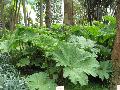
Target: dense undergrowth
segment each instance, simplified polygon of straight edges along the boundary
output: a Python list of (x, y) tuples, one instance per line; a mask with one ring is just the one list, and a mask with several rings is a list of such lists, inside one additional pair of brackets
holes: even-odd
[(77, 25), (73, 26), (59, 25), (60, 24), (53, 25), (48, 29), (43, 27), (43, 28), (26, 27), (22, 26), (17, 26), (16, 30), (11, 32), (11, 31), (6, 32), (1, 38), (0, 41), (0, 80), (4, 80), (0, 82), (0, 88), (4, 90), (55, 90), (56, 85), (64, 85), (66, 90), (107, 90), (109, 82), (109, 79), (112, 71), (111, 68), (111, 63), (110, 59), (113, 42), (115, 35), (115, 27), (116, 25), (114, 17), (106, 16), (104, 16), (104, 21), (98, 22), (100, 21), (95, 21), (93, 22), (93, 26), (85, 25)]

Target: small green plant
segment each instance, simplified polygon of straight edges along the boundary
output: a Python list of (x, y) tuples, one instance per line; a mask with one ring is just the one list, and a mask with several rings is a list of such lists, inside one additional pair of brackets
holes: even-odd
[(0, 66), (0, 90), (28, 90), (28, 89), (25, 83), (24, 79), (21, 78), (20, 75), (16, 69), (12, 64), (11, 66), (9, 61), (10, 57), (6, 55), (8, 54), (0, 54), (0, 63), (1, 61)]

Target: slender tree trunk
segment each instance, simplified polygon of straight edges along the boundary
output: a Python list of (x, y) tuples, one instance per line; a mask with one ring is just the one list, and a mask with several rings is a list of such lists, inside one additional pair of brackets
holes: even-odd
[(5, 29), (5, 25), (3, 11), (4, 13), (4, 0), (1, 0), (0, 3), (0, 28), (1, 28)]
[(15, 5), (15, 11), (14, 18), (15, 16), (14, 20), (14, 24), (16, 24), (17, 20), (17, 12), (18, 6), (17, 8), (18, 0), (14, 0), (15, 4), (14, 7)]
[[(3, 29), (5, 29), (5, 19), (4, 14), (2, 14), (2, 19)], [(2, 13), (5, 13), (4, 12), (4, 8), (5, 6), (3, 1), (2, 8)]]
[(0, 29), (2, 29), (2, 2), (3, 4), (2, 0), (0, 2)]
[(113, 49), (112, 55), (111, 59), (112, 57), (113, 69), (112, 80), (111, 81), (110, 90), (117, 90), (116, 86), (117, 88), (117, 85), (120, 85), (120, 0), (118, 0), (116, 12), (117, 28), (116, 37)]
[(18, 7), (15, 9), (17, 9), (16, 16), (16, 21), (15, 21), (17, 25), (19, 22), (19, 18), (20, 10), (21, 0), (19, 0)]
[(14, 22), (14, 11), (13, 10), (10, 12), (13, 12), (10, 17), (10, 30), (14, 30), (14, 25), (15, 27)]
[(73, 0), (64, 0), (64, 24), (71, 25), (75, 24), (74, 23), (74, 17), (73, 19), (74, 15), (73, 10), (74, 12), (73, 7)]
[(16, 4), (17, 0), (14, 0), (14, 4), (11, 9), (10, 24), (10, 30), (14, 30), (15, 29), (15, 25), (16, 15), (16, 7), (17, 5)]
[(103, 17), (102, 13), (102, 9), (101, 5), (99, 5), (97, 6), (96, 19), (94, 20), (100, 20), (98, 21), (102, 20), (102, 15)]
[(87, 17), (88, 21), (92, 27), (93, 16), (93, 13), (92, 2), (91, 0), (86, 0), (87, 8)]
[(24, 17), (24, 21), (26, 27), (27, 25), (27, 18), (26, 14), (27, 16), (26, 12), (25, 1), (26, 0), (22, 0), (23, 9)]
[(46, 13), (45, 11), (46, 14), (45, 19), (46, 27), (49, 28), (50, 28), (51, 24), (51, 20), (52, 22), (51, 17), (52, 19), (51, 10), (51, 0), (45, 0), (46, 2)]
[(2, 29), (2, 0), (0, 2), (0, 29)]
[(20, 24), (20, 14), (19, 16), (20, 12), (21, 2), (23, 1), (19, 0), (19, 5), (17, 15), (17, 24)]
[(43, 3), (43, 0), (40, 0), (40, 26), (43, 26), (43, 5), (42, 7)]

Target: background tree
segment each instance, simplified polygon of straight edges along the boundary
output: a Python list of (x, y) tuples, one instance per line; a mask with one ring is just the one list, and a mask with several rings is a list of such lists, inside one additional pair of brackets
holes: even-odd
[(34, 9), (36, 12), (36, 17), (37, 15), (36, 21), (41, 25), (39, 26), (43, 26), (43, 21), (44, 15), (43, 17), (45, 7), (44, 9), (44, 0), (36, 0), (34, 7)]
[(3, 29), (5, 28), (4, 15), (4, 0), (1, 0), (0, 3), (0, 29), (4, 28)]
[(40, 6), (40, 26), (43, 26), (43, 0), (40, 0), (39, 4)]
[(117, 25), (116, 39), (115, 40), (113, 49), (112, 54), (112, 60), (113, 70), (112, 79), (111, 83), (110, 90), (117, 90), (116, 86), (117, 88), (117, 85), (120, 85), (120, 0), (118, 0), (117, 3), (116, 15)]
[(87, 14), (87, 18), (90, 23), (90, 25), (92, 25), (92, 21), (95, 20), (102, 20), (102, 17), (105, 15), (107, 15), (107, 8), (111, 9), (109, 8), (111, 8), (114, 1), (115, 0), (85, 0), (84, 3), (84, 4), (86, 8), (87, 13), (85, 14)]
[(51, 0), (45, 0), (46, 6), (46, 8), (45, 15), (46, 13), (45, 20), (46, 27), (50, 28), (51, 24), (52, 19), (51, 21), (52, 17), (51, 12)]
[(70, 25), (74, 25), (74, 13), (73, 4), (73, 0), (64, 0), (64, 24)]
[(26, 27), (27, 25), (27, 15), (25, 3), (27, 1), (23, 0), (22, 1), (23, 10), (24, 16), (24, 23)]
[(63, 13), (65, 12), (62, 11), (64, 7), (62, 7), (64, 3), (63, 4), (63, 0), (51, 0), (51, 5), (52, 19), (52, 24), (60, 23), (63, 22)]

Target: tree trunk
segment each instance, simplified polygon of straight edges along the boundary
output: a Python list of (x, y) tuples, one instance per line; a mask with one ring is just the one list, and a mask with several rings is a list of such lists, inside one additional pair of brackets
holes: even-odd
[(74, 15), (73, 10), (74, 12), (73, 7), (73, 0), (64, 0), (64, 24), (69, 25), (74, 25), (74, 17), (73, 19)]
[(2, 2), (3, 4), (2, 0), (0, 2), (0, 29), (2, 29)]
[(1, 0), (0, 3), (0, 27), (1, 29), (5, 29), (4, 16), (3, 17), (4, 5), (4, 0)]
[(94, 10), (94, 9), (92, 5), (92, 1), (90, 0), (86, 0), (87, 8), (87, 17), (88, 21), (90, 24), (91, 27), (92, 25), (93, 18)]
[(2, 0), (1, 9), (1, 14), (2, 18), (1, 16), (2, 23), (2, 27), (5, 28), (4, 25), (5, 27), (4, 22), (4, 13), (3, 15), (4, 11), (4, 0)]
[(40, 26), (43, 26), (43, 5), (42, 7), (43, 3), (43, 0), (40, 0)]
[(19, 13), (20, 15), (20, 11), (21, 3), (23, 1), (20, 0), (19, 3), (19, 5), (17, 15), (17, 24), (20, 24), (20, 16)]
[(24, 17), (24, 23), (26, 27), (27, 25), (27, 18), (26, 14), (27, 16), (26, 12), (25, 1), (26, 0), (22, 0), (23, 9)]
[(46, 27), (49, 28), (50, 28), (51, 24), (51, 17), (52, 19), (51, 12), (51, 0), (45, 0), (46, 2), (46, 13), (45, 11), (46, 14), (45, 19)]
[(19, 21), (20, 16), (19, 18), (20, 10), (21, 0), (19, 0), (18, 7), (17, 8), (16, 19), (15, 23), (16, 22), (18, 25)]
[(11, 9), (10, 16), (10, 30), (14, 30), (15, 28), (15, 26), (16, 22), (15, 24), (16, 18), (16, 13), (17, 3), (16, 5), (17, 1), (18, 0), (14, 0), (14, 3)]
[(115, 41), (113, 49), (112, 55), (111, 59), (112, 57), (113, 71), (112, 77), (111, 81), (110, 90), (117, 90), (117, 85), (120, 85), (120, 4), (120, 0), (118, 0), (119, 3), (117, 3), (116, 15), (117, 25), (117, 29)]
[(15, 11), (11, 10), (10, 23), (10, 30), (14, 30), (15, 25), (14, 20), (15, 16), (14, 18), (14, 12)]

